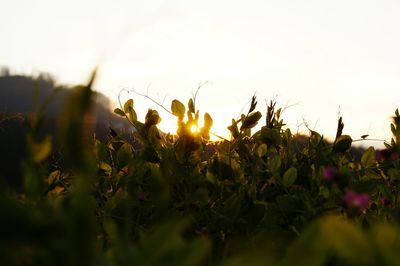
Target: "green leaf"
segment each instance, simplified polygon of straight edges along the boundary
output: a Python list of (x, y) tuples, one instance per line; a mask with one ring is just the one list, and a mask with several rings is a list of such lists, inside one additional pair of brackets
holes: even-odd
[(194, 121), (194, 119), (193, 114), (189, 111), (186, 112), (188, 120), (186, 120), (190, 123)]
[(108, 163), (104, 162), (100, 162), (99, 165), (99, 169), (104, 171), (106, 173), (110, 175), (111, 175), (112, 171), (112, 168)]
[(50, 185), (53, 183), (57, 181), (61, 178), (61, 172), (60, 170), (56, 170), (52, 172), (51, 172), (47, 178), (47, 184)]
[(351, 148), (352, 140), (352, 139), (350, 136), (346, 135), (341, 135), (336, 141), (333, 148), (333, 152), (336, 152), (341, 153), (345, 152)]
[(172, 101), (171, 108), (172, 113), (176, 116), (180, 118), (183, 118), (186, 110), (184, 105), (179, 101), (175, 99), (175, 100)]
[(258, 146), (257, 151), (258, 158), (259, 156), (260, 158), (264, 156), (267, 152), (267, 145), (265, 144), (260, 144), (262, 145)]
[(203, 128), (209, 131), (211, 128), (213, 124), (213, 120), (209, 114), (207, 113), (205, 113), (204, 116), (204, 124)]
[(250, 113), (242, 122), (241, 128), (239, 129), (243, 130), (252, 128), (257, 125), (258, 122), (262, 116), (263, 115), (259, 112), (252, 112), (254, 113)]
[(287, 187), (291, 185), (296, 181), (297, 177), (297, 169), (293, 167), (291, 167), (284, 173), (283, 180), (283, 184), (286, 188)]
[(319, 189), (319, 195), (326, 199), (328, 199), (330, 195), (330, 191), (327, 187), (323, 186), (320, 186)]
[(124, 143), (120, 148), (118, 151), (117, 156), (118, 161), (119, 165), (121, 168), (127, 165), (132, 158), (133, 158), (133, 154), (132, 149), (130, 144), (126, 143)]
[(274, 129), (269, 128), (265, 126), (263, 128), (262, 126), (260, 133), (260, 140), (268, 145), (279, 145), (282, 141), (282, 137), (279, 131), (280, 130)]
[(280, 167), (281, 165), (281, 161), (282, 161), (280, 156), (276, 156), (272, 158), (269, 158), (269, 170), (274, 174), (279, 174)]
[(394, 124), (391, 124), (391, 131), (393, 135), (396, 135), (396, 129)]
[(133, 99), (130, 99), (126, 101), (124, 105), (124, 111), (125, 113), (129, 113), (130, 109), (133, 109), (133, 103), (134, 105)]
[(375, 151), (374, 147), (369, 147), (363, 154), (361, 160), (361, 164), (365, 167), (370, 167), (375, 165), (376, 163), (376, 158)]
[(94, 149), (96, 158), (98, 161), (103, 160), (108, 157), (108, 152), (109, 152), (105, 143), (101, 142), (97, 140), (96, 139)]
[(137, 120), (137, 115), (134, 109), (132, 108), (130, 108), (128, 113), (129, 117), (129, 120), (132, 122), (136, 122)]
[(192, 98), (190, 98), (188, 104), (189, 112), (194, 113), (195, 113), (195, 111), (194, 102)]
[(161, 122), (161, 119), (157, 111), (155, 110), (149, 109), (146, 115), (145, 120), (145, 124), (151, 126), (151, 125), (155, 125)]
[(217, 178), (209, 171), (207, 171), (206, 176), (206, 180), (208, 181), (212, 184), (216, 184), (217, 180)]
[(231, 135), (235, 138), (239, 136), (239, 132), (238, 128), (237, 123), (234, 119), (232, 119), (232, 123), (228, 128), (228, 129), (231, 133)]
[(126, 115), (124, 111), (123, 111), (119, 108), (115, 108), (114, 111), (114, 113), (120, 116), (125, 117)]

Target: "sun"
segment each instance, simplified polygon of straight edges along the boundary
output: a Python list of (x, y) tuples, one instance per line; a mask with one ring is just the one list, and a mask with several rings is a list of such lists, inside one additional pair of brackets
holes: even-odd
[(192, 125), (190, 129), (191, 133), (194, 134), (199, 133), (200, 132), (200, 128), (196, 125)]
[[(230, 135), (227, 129), (227, 125), (225, 125), (223, 117), (217, 114), (213, 117), (214, 123), (210, 131), (210, 141), (219, 141), (222, 139), (218, 136), (221, 136), (226, 139), (230, 139)], [(177, 124), (176, 119), (170, 118), (172, 119), (162, 119), (162, 120), (158, 127), (161, 131), (165, 133), (169, 133), (173, 135), (177, 134), (178, 125)], [(199, 135), (201, 131), (203, 120), (202, 122), (201, 118), (197, 125), (193, 124), (188, 128), (189, 133), (195, 135)]]

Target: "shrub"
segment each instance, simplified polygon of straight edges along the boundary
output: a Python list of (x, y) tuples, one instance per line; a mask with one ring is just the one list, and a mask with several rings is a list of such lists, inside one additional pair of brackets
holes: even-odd
[(272, 102), (268, 105), (264, 124), (260, 130), (251, 134), (256, 123), (261, 123), (262, 114), (256, 110), (257, 100), (253, 97), (249, 110), (229, 126), (232, 137), (215, 143), (209, 140), (213, 122), (211, 115), (204, 113), (204, 126), (193, 132), (191, 128), (198, 125), (200, 113), (196, 108), (194, 99), (190, 99), (187, 106), (177, 100), (172, 101), (171, 112), (177, 119), (178, 129), (176, 135), (164, 134), (156, 127), (161, 119), (156, 110), (149, 110), (144, 121), (138, 121), (132, 98), (114, 112), (130, 121), (135, 130), (134, 136), (138, 146), (126, 141), (124, 136), (112, 131), (109, 140), (102, 142), (88, 135), (84, 125), (90, 114), (93, 76), (88, 85), (76, 87), (66, 102), (60, 125), (62, 144), (61, 152), (70, 167), (49, 172), (46, 163), (52, 151), (50, 138), (37, 138), (33, 132), (27, 133), (29, 155), (23, 166), (25, 190), (16, 192), (2, 186), (0, 196), (0, 260), (3, 265), (244, 265), (268, 265), (379, 264), (396, 265), (399, 260), (399, 216), (398, 197), (400, 172), (399, 161), (400, 117), (397, 109), (392, 126), (393, 138), (384, 151), (377, 151), (372, 147), (365, 150), (359, 162), (350, 153), (352, 138), (342, 134), (343, 124), (340, 118), (336, 140), (331, 144), (313, 130), (305, 143), (300, 143), (283, 122), (280, 109)]

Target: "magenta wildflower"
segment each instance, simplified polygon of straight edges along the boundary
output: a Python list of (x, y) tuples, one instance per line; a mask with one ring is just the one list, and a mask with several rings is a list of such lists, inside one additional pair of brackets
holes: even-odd
[(364, 209), (368, 208), (370, 200), (369, 195), (365, 193), (361, 194), (359, 194), (353, 191), (347, 191), (344, 197), (344, 201), (346, 204), (348, 208), (355, 208), (361, 211), (366, 210)]
[(322, 174), (325, 180), (330, 181), (331, 181), (336, 178), (339, 174), (339, 171), (335, 168), (331, 166), (327, 166), (323, 168), (323, 172)]

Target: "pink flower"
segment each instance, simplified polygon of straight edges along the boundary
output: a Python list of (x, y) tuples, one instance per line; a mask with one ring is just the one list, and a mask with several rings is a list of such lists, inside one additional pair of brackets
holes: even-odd
[(362, 211), (368, 208), (370, 200), (369, 195), (365, 193), (363, 194), (359, 194), (353, 191), (347, 191), (344, 197), (344, 201), (346, 204), (348, 208), (355, 208), (359, 210), (360, 211)]
[(325, 180), (330, 181), (331, 181), (339, 176), (339, 171), (335, 168), (331, 166), (326, 166), (323, 168), (323, 172), (322, 174)]

